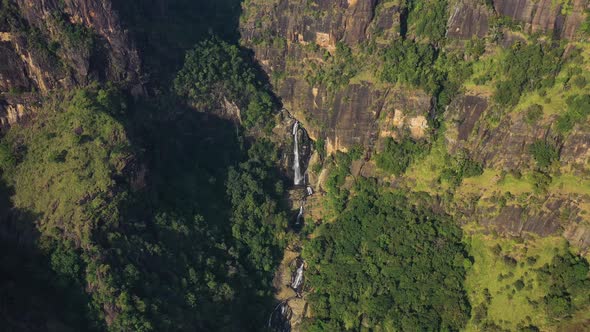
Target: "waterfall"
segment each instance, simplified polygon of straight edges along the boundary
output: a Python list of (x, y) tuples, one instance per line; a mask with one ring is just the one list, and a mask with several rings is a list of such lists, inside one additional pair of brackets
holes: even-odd
[(299, 123), (300, 122), (296, 121), (293, 127), (294, 145), (294, 163), (293, 167), (294, 173), (294, 185), (301, 185), (302, 181), (302, 177), (300, 169), (299, 153), (298, 140), (298, 135)]
[(309, 196), (313, 195), (313, 190), (311, 186), (307, 186), (306, 191), (307, 189), (307, 196)]
[(293, 281), (291, 286), (294, 290), (298, 291), (298, 290), (301, 286), (303, 282), (304, 263), (302, 261), (301, 264), (296, 271), (295, 277)]
[(291, 331), (290, 321), (292, 314), (291, 310), (288, 304), (288, 300), (285, 300), (277, 305), (269, 317), (268, 326), (272, 331), (283, 332), (287, 332)]
[(297, 216), (295, 225), (297, 226), (301, 225), (301, 219), (303, 218), (304, 208), (303, 202), (302, 202)]

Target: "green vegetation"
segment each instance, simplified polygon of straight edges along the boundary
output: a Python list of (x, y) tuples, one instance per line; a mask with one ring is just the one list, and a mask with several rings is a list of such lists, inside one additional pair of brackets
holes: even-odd
[(589, 11), (586, 11), (586, 19), (582, 23), (580, 27), (580, 31), (587, 35), (590, 35), (590, 18)]
[(88, 57), (93, 50), (94, 46), (94, 35), (91, 30), (80, 24), (73, 24), (68, 21), (70, 18), (61, 13), (52, 13), (49, 20), (58, 27), (58, 32), (60, 36), (58, 43), (62, 43), (67, 48), (65, 52), (73, 52), (74, 50), (78, 52), (85, 52)]
[(526, 44), (517, 43), (507, 51), (501, 71), (503, 79), (497, 82), (494, 99), (498, 104), (506, 106), (515, 106), (518, 102), (522, 93), (526, 91), (533, 91), (542, 88), (548, 88), (554, 85), (556, 76), (562, 65), (562, 57), (563, 49), (557, 46), (544, 43), (537, 43)]
[(329, 176), (326, 182), (326, 186), (327, 194), (326, 201), (328, 209), (337, 215), (343, 211), (346, 206), (349, 194), (349, 190), (344, 186), (347, 176), (350, 175), (350, 167), (353, 159), (347, 154), (338, 151), (333, 158)]
[(61, 61), (57, 53), (58, 48), (59, 50), (59, 44), (54, 42), (48, 42), (46, 36), (37, 28), (32, 28), (27, 31), (26, 37), (27, 39), (27, 44), (38, 58), (39, 60), (48, 65), (58, 70), (61, 66)]
[(337, 42), (334, 57), (327, 52), (324, 57), (326, 63), (319, 65), (315, 63), (312, 63), (310, 69), (306, 74), (306, 81), (312, 86), (322, 85), (326, 86), (328, 90), (333, 91), (349, 83), (350, 79), (356, 75), (358, 71), (358, 65), (352, 53), (352, 49), (342, 42)]
[(427, 145), (423, 142), (417, 142), (408, 137), (406, 137), (399, 143), (391, 138), (386, 138), (384, 149), (376, 157), (376, 162), (378, 167), (397, 176), (403, 174), (413, 160), (423, 154), (427, 149)]
[[(500, 331), (507, 330), (517, 330), (521, 327), (532, 325), (538, 327), (544, 327), (547, 323), (547, 319), (541, 307), (544, 295), (547, 289), (546, 284), (539, 282), (536, 277), (536, 269), (551, 260), (556, 251), (563, 252), (563, 242), (555, 238), (540, 239), (523, 245), (510, 240), (492, 237), (475, 232), (465, 238), (470, 253), (473, 257), (474, 263), (467, 273), (466, 286), (473, 309), (472, 317), (466, 328), (467, 331), (475, 331), (493, 329)], [(521, 282), (525, 286), (520, 288)]]
[(459, 186), (464, 178), (467, 178), (479, 176), (483, 174), (483, 170), (482, 165), (474, 161), (463, 154), (457, 155), (448, 166), (442, 170), (440, 177), (440, 181), (444, 181), (449, 183), (453, 187)]
[(404, 40), (393, 44), (383, 52), (383, 57), (384, 65), (381, 74), (381, 79), (386, 82), (393, 83), (399, 82), (408, 84), (422, 88), (429, 92), (433, 92), (437, 90), (439, 84), (440, 74), (434, 67), (436, 56), (435, 48), (429, 44), (425, 44), (417, 43), (411, 40)]
[(437, 99), (437, 106), (441, 109), (448, 104), (457, 93), (464, 80), (472, 74), (471, 62), (463, 61), (463, 54), (448, 53), (441, 53), (430, 44), (418, 43), (412, 40), (407, 39), (396, 43), (382, 51), (383, 69), (380, 74), (381, 81), (392, 83), (403, 83), (420, 88), (434, 95)]
[[(16, 207), (29, 209), (43, 215), (43, 227), (49, 236), (55, 239), (64, 239), (81, 241), (80, 246), (92, 246), (90, 226), (97, 225), (107, 228), (117, 223), (119, 215), (118, 205), (126, 194), (115, 190), (116, 184), (115, 177), (122, 175), (126, 159), (130, 157), (131, 150), (123, 126), (106, 113), (104, 107), (96, 99), (96, 92), (81, 90), (73, 94), (69, 100), (54, 111), (46, 111), (40, 117), (44, 120), (36, 122), (35, 126), (20, 127), (10, 131), (3, 141), (7, 148), (14, 156), (8, 160), (19, 160), (18, 165), (3, 169), (6, 182), (16, 185), (17, 191), (14, 200)], [(9, 166), (5, 161), (2, 166)]]
[(533, 104), (527, 108), (525, 116), (525, 120), (528, 124), (532, 125), (536, 124), (538, 120), (542, 118), (543, 114), (543, 108), (541, 105), (537, 104)]
[[(48, 101), (32, 125), (14, 126), (3, 139), (0, 151), (3, 178), (14, 188), (15, 209), (31, 212), (29, 223), (38, 220), (40, 239), (34, 244), (48, 261), (52, 283), (69, 285), (80, 309), (70, 311), (74, 318), (64, 318), (65, 322), (84, 330), (93, 326), (114, 331), (190, 330), (196, 327), (206, 330), (233, 329), (258, 330), (265, 324), (266, 309), (272, 306), (270, 294), (273, 269), (277, 264), (287, 239), (287, 220), (278, 202), (283, 187), (275, 168), (277, 161), (275, 146), (266, 140), (251, 142), (237, 135), (233, 123), (168, 104), (170, 97), (161, 99), (163, 106), (141, 101), (131, 103), (112, 86), (102, 88), (92, 86)], [(143, 175), (143, 167), (150, 169), (149, 185)], [(88, 298), (74, 294), (88, 292)]]
[[(39, 215), (40, 245), (51, 258), (51, 266), (60, 277), (81, 288), (86, 284), (94, 289), (92, 304), (98, 315), (102, 315), (102, 310), (98, 311), (103, 305), (116, 302), (121, 285), (117, 285), (104, 257), (97, 256), (105, 246), (104, 238), (97, 234), (103, 231), (105, 235), (117, 229), (121, 216), (121, 205), (128, 194), (119, 188), (115, 178), (123, 176), (123, 171), (132, 153), (123, 126), (106, 113), (104, 107), (97, 100), (95, 91), (79, 90), (54, 109), (43, 112), (34, 126), (14, 127), (2, 141), (18, 162), (13, 164), (3, 163), (3, 178), (16, 189), (13, 198), (15, 207)], [(138, 322), (134, 326), (139, 329), (143, 322)]]
[(474, 38), (467, 41), (465, 47), (465, 55), (477, 60), (484, 54), (485, 50), (485, 41), (484, 39), (476, 38), (474, 36)]
[(587, 290), (590, 285), (590, 281), (588, 277), (589, 270), (587, 261), (568, 252), (562, 256), (555, 256), (550, 263), (545, 264), (538, 272), (540, 280), (548, 284), (549, 292), (544, 298), (547, 312), (549, 316), (554, 319), (563, 319), (577, 310), (582, 308), (590, 302), (590, 295)]
[(434, 42), (440, 42), (445, 37), (448, 18), (448, 4), (446, 0), (409, 0), (407, 2), (409, 14), (408, 17), (408, 25), (412, 27), (415, 32), (418, 36), (423, 36)]
[(561, 133), (565, 134), (572, 130), (576, 123), (580, 123), (585, 121), (590, 113), (590, 95), (586, 94), (584, 95), (573, 96), (567, 99), (567, 109), (565, 113), (560, 115), (557, 120), (556, 125), (556, 129)]
[(549, 143), (545, 141), (535, 141), (529, 148), (530, 152), (536, 161), (539, 168), (544, 169), (548, 168), (551, 164), (559, 158), (559, 154), (557, 150), (554, 146)]
[[(570, 144), (567, 134), (588, 120), (590, 105), (587, 42), (557, 42), (545, 34), (526, 35), (523, 23), (492, 14), (488, 36), (464, 41), (446, 40), (447, 20), (456, 3), (445, 0), (379, 0), (380, 8), (400, 15), (386, 31), (378, 31), (392, 22), (369, 22), (365, 41), (346, 45), (350, 31), (328, 51), (312, 41), (305, 32), (306, 45), (273, 29), (277, 23), (267, 17), (252, 23), (255, 50), (272, 47), (265, 56), (288, 56), (279, 60), (267, 58), (273, 71), (267, 79), (248, 49), (238, 46), (237, 14), (246, 18), (265, 1), (209, 1), (173, 0), (154, 7), (137, 2), (112, 3), (141, 50), (142, 76), (150, 96), (138, 96), (105, 81), (69, 92), (50, 91), (30, 121), (11, 127), (0, 140), (0, 231), (1, 317), (6, 330), (22, 330), (22, 320), (34, 328), (81, 331), (264, 331), (270, 310), (276, 306), (274, 275), (286, 248), (302, 251), (306, 263), (304, 299), (311, 306), (300, 328), (305, 331), (503, 331), (576, 330), (578, 321), (586, 328), (590, 303), (589, 264), (560, 236), (539, 237), (520, 228), (518, 237), (505, 235), (540, 216), (539, 229), (558, 219), (557, 232), (583, 233), (590, 189), (587, 164), (560, 162), (560, 146)], [(59, 79), (78, 81), (67, 68), (68, 61), (86, 60), (91, 78), (108, 64), (99, 52), (102, 40), (67, 15), (51, 12), (45, 26), (28, 27), (11, 1), (1, 1), (0, 26), (14, 29), (43, 74), (52, 65)], [(314, 88), (315, 107), (302, 110), (317, 141), (310, 145), (321, 158), (310, 166), (315, 193), (307, 199), (303, 233), (290, 231), (288, 206), (303, 195), (304, 187), (288, 192), (290, 186), (281, 169), (288, 143), (273, 134), (285, 129), (275, 125), (274, 111), (282, 105), (270, 90), (269, 78), (280, 88), (288, 80), (294, 94), (285, 107), (302, 108), (312, 104), (297, 100), (303, 78)], [(371, 135), (371, 144), (327, 155), (325, 133), (349, 134), (349, 128), (328, 128), (326, 122), (356, 121), (355, 114), (312, 114), (313, 108), (329, 109), (337, 95), (355, 108), (359, 99), (383, 114), (396, 107), (411, 117), (428, 107), (429, 135), (417, 141), (404, 132), (398, 140)], [(495, 142), (494, 125), (525, 120), (524, 131), (541, 132), (556, 119), (550, 139), (534, 141), (517, 162), (505, 164), (483, 145)], [(467, 102), (449, 114), (452, 123), (441, 115), (457, 94), (464, 93), (493, 101), (480, 117), (478, 108)], [(305, 16), (323, 24), (342, 7), (306, 2)], [(356, 99), (343, 93), (350, 83), (370, 90)], [(474, 128), (468, 140), (456, 140), (456, 128), (464, 124)], [(507, 170), (527, 159), (527, 150), (537, 166)], [(556, 1), (566, 15), (572, 10), (571, 1)], [(573, 232), (566, 223), (572, 219), (578, 222)], [(372, 135), (382, 123), (370, 123)], [(363, 178), (372, 172), (382, 179)], [(478, 0), (492, 8), (492, 1)], [(515, 43), (508, 51), (501, 45)], [(328, 148), (342, 146), (339, 140)]]
[(248, 128), (258, 125), (268, 128), (272, 127), (273, 102), (270, 94), (264, 89), (263, 85), (258, 79), (254, 70), (245, 60), (241, 50), (236, 46), (214, 38), (202, 42), (187, 53), (184, 65), (174, 81), (174, 91), (180, 96), (185, 97), (199, 108), (209, 109), (219, 106), (225, 99), (237, 104), (243, 111), (241, 115), (243, 124)]
[(360, 330), (362, 325), (370, 328), (411, 331), (420, 330), (460, 330), (468, 319), (470, 309), (463, 286), (466, 265), (470, 264), (461, 242), (461, 230), (453, 224), (449, 218), (435, 214), (420, 204), (413, 205), (403, 193), (393, 193), (379, 187), (369, 179), (360, 179), (354, 186), (354, 196), (334, 223), (323, 224), (317, 232), (317, 236), (305, 245), (303, 254), (309, 266), (306, 276), (314, 293), (308, 297), (314, 313), (313, 319), (307, 322), (306, 329), (318, 331)]
[(227, 182), (228, 194), (233, 207), (232, 222), (232, 233), (238, 242), (238, 250), (242, 251), (240, 256), (250, 258), (252, 270), (259, 269), (265, 272), (271, 272), (281, 254), (280, 250), (286, 245), (287, 218), (285, 214), (281, 212), (277, 206), (277, 201), (282, 193), (283, 183), (276, 180), (279, 174), (270, 175), (278, 160), (276, 149), (270, 141), (259, 141), (252, 146), (248, 152), (249, 158), (237, 168), (230, 169)]
[(15, 3), (8, 0), (3, 0), (0, 4), (0, 24), (6, 27), (12, 31), (17, 31), (22, 28), (22, 20), (18, 14), (18, 8)]

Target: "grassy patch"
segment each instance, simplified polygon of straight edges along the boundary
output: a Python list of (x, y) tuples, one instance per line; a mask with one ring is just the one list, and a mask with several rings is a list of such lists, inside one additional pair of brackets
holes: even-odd
[(572, 174), (562, 174), (562, 175), (554, 177), (551, 185), (549, 188), (551, 191), (566, 194), (571, 194), (590, 195), (590, 180), (581, 178)]
[(448, 187), (444, 184), (437, 183), (443, 169), (447, 166), (449, 157), (443, 139), (439, 139), (433, 143), (429, 154), (412, 163), (406, 171), (406, 177), (412, 180), (413, 184), (411, 190), (417, 192), (422, 191), (434, 194), (441, 192)]
[(500, 171), (491, 169), (485, 169), (482, 175), (470, 178), (464, 179), (462, 185), (458, 188), (456, 193), (459, 195), (481, 194), (483, 198), (489, 197), (496, 193), (505, 193), (509, 192), (514, 195), (524, 194), (533, 192), (533, 186), (528, 175), (525, 175), (519, 178), (511, 174), (505, 174), (503, 177)]
[[(466, 286), (474, 314), (478, 306), (483, 305), (487, 308), (487, 315), (478, 321), (473, 314), (471, 320), (466, 327), (466, 331), (480, 331), (487, 321), (509, 330), (517, 330), (518, 325), (523, 326), (534, 325), (542, 329), (551, 327), (543, 307), (543, 297), (548, 292), (547, 285), (539, 283), (535, 270), (550, 262), (555, 255), (566, 251), (566, 241), (559, 237), (540, 238), (521, 243), (508, 239), (501, 239), (476, 232), (466, 237), (466, 241), (470, 248), (470, 254), (474, 259), (474, 263), (468, 271), (466, 279)], [(507, 264), (505, 256), (510, 257), (516, 261), (515, 265)]]

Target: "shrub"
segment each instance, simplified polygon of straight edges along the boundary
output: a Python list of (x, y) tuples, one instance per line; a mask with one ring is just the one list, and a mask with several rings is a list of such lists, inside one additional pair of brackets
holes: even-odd
[(387, 138), (384, 149), (381, 153), (377, 154), (376, 161), (378, 167), (397, 176), (402, 175), (415, 157), (427, 149), (425, 143), (419, 143), (407, 137), (399, 143), (391, 138)]
[(554, 79), (560, 68), (562, 63), (561, 56), (563, 49), (549, 44), (533, 43), (529, 45), (524, 45), (521, 43), (517, 43), (508, 51), (501, 70), (505, 78), (496, 84), (496, 91), (493, 99), (499, 104), (507, 106), (513, 106), (517, 104), (520, 98), (521, 93), (527, 91), (533, 91), (537, 89), (551, 87), (554, 83)]
[(315, 142), (314, 145), (315, 149), (318, 153), (322, 159), (325, 158), (326, 153), (325, 144), (325, 140), (323, 137), (319, 137)]
[(195, 105), (207, 109), (216, 107), (225, 99), (235, 102), (243, 111), (242, 118), (246, 127), (251, 127), (255, 125), (265, 125), (267, 129), (272, 125), (272, 114), (274, 105), (270, 94), (258, 79), (256, 73), (248, 63), (242, 52), (237, 46), (229, 44), (216, 38), (212, 38), (199, 43), (191, 50), (187, 52), (184, 65), (175, 78), (173, 87), (175, 92), (180, 96), (187, 98)]
[(409, 24), (415, 27), (415, 31), (417, 35), (426, 37), (433, 42), (439, 42), (445, 37), (446, 31), (446, 26), (448, 18), (447, 1), (445, 0), (414, 0), (408, 2), (409, 16), (408, 18)]
[(516, 267), (517, 266), (517, 262), (514, 258), (507, 255), (506, 254), (503, 258), (504, 263), (508, 266), (512, 268)]
[(558, 117), (556, 124), (557, 131), (563, 134), (567, 133), (572, 130), (576, 123), (584, 122), (590, 113), (590, 95), (586, 94), (582, 95), (573, 96), (567, 99), (568, 108), (566, 112)]
[(464, 159), (461, 169), (462, 169), (462, 176), (465, 178), (474, 177), (483, 174), (483, 168), (481, 164), (477, 162), (470, 159)]
[(314, 291), (314, 297), (310, 297), (310, 305), (315, 314), (316, 307), (320, 313), (310, 331), (323, 331), (328, 323), (334, 324), (324, 331), (362, 331), (360, 317), (372, 327), (387, 321), (391, 322), (392, 330), (407, 331), (439, 330), (446, 331), (459, 331), (469, 319), (469, 305), (464, 286), (466, 252), (461, 240), (461, 231), (449, 218), (436, 214), (424, 207), (414, 205), (415, 201), (406, 198), (406, 193), (401, 192), (393, 193), (387, 188), (379, 188), (374, 180), (360, 179), (355, 187), (355, 194), (335, 222), (325, 223), (317, 230), (315, 238), (306, 242), (302, 254), (308, 264), (306, 280)]
[(543, 172), (538, 171), (534, 171), (531, 175), (532, 182), (534, 189), (535, 193), (544, 193), (547, 189), (547, 187), (551, 184), (552, 180), (551, 176)]
[(573, 78), (572, 79), (572, 84), (580, 89), (583, 88), (587, 85), (587, 81), (585, 77), (581, 75), (578, 75)]
[(584, 292), (589, 283), (588, 276), (589, 268), (588, 263), (584, 258), (576, 256), (568, 252), (564, 255), (556, 255), (550, 263), (544, 265), (541, 269), (537, 270), (540, 281), (548, 284), (549, 293), (544, 298), (547, 311), (552, 318), (561, 318), (569, 314), (575, 310), (587, 304), (590, 300), (587, 296), (578, 297), (576, 301), (572, 301), (580, 292)]
[(324, 85), (328, 90), (333, 91), (348, 83), (352, 77), (356, 75), (358, 71), (357, 63), (352, 53), (352, 49), (342, 42), (337, 42), (334, 56), (332, 56), (326, 51), (324, 58), (325, 64), (319, 65), (312, 63), (311, 70), (306, 73), (306, 80), (312, 86), (320, 84)]
[(405, 40), (396, 42), (390, 47), (384, 50), (383, 55), (384, 66), (381, 75), (381, 80), (391, 83), (400, 82), (423, 88), (426, 92), (434, 92), (438, 86), (439, 75), (433, 67), (436, 59), (436, 53), (434, 48), (429, 44), (420, 44), (410, 40)]
[(4, 142), (0, 143), (0, 170), (4, 171), (11, 170), (16, 164), (16, 159), (13, 154), (10, 147), (6, 144)]
[(559, 159), (559, 154), (556, 148), (552, 145), (544, 141), (538, 140), (529, 147), (529, 151), (532, 155), (536, 161), (539, 168), (544, 169), (548, 167), (555, 161)]
[(515, 289), (518, 291), (522, 290), (525, 286), (524, 281), (522, 279), (518, 279), (514, 284)]
[(474, 37), (470, 40), (467, 41), (465, 47), (465, 54), (471, 57), (475, 60), (478, 60), (480, 56), (484, 54), (485, 50), (485, 40), (483, 39)]

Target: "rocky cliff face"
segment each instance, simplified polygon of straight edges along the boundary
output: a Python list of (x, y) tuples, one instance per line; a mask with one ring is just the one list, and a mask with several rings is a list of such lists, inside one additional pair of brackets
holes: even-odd
[[(141, 61), (133, 42), (122, 27), (118, 14), (114, 11), (110, 0), (96, 1), (76, 0), (56, 1), (32, 1), (17, 0), (6, 2), (2, 5), (0, 19), (0, 56), (5, 59), (0, 66), (0, 93), (12, 95), (33, 92), (45, 94), (54, 89), (70, 89), (77, 86), (83, 86), (95, 80), (124, 83), (134, 94), (140, 94), (143, 90), (141, 83)], [(12, 104), (11, 108), (27, 109), (33, 105), (11, 103), (17, 99), (23, 100), (27, 98), (4, 98), (4, 105)], [(13, 121), (15, 116), (5, 117), (3, 124)], [(0, 108), (0, 112), (8, 113), (13, 112), (5, 106)]]
[(538, 1), (528, 0), (495, 0), (494, 3), (495, 10), (500, 14), (510, 17), (519, 22), (524, 24), (525, 31), (532, 32), (545, 32), (552, 31), (553, 35), (557, 37), (571, 39), (577, 37), (576, 33), (584, 18), (583, 11), (588, 5), (588, 0), (576, 0), (569, 2), (567, 6), (551, 0), (542, 0)]
[[(398, 98), (390, 96), (391, 86), (373, 84), (375, 73), (364, 73), (352, 82), (333, 91), (322, 85), (312, 85), (306, 78), (306, 66), (312, 63), (325, 67), (322, 52), (335, 53), (337, 43), (343, 43), (353, 48), (362, 48), (373, 43), (377, 45), (389, 45), (400, 36), (400, 32), (407, 23), (406, 10), (393, 2), (378, 3), (374, 0), (362, 0), (333, 2), (325, 0), (305, 1), (290, 0), (260, 1), (254, 0), (245, 5), (240, 27), (243, 43), (254, 50), (256, 57), (270, 77), (281, 77), (273, 82), (286, 107), (297, 116), (308, 122), (313, 136), (325, 136), (331, 148), (345, 150), (355, 144), (370, 146), (375, 133), (377, 117), (385, 111), (384, 106), (388, 104), (417, 115), (427, 116), (431, 108), (427, 96), (408, 91), (396, 94)], [(548, 32), (559, 38), (575, 38), (584, 17), (584, 9), (589, 5), (587, 0), (574, 0), (569, 7), (555, 4), (550, 0), (495, 1), (493, 9), (483, 1), (449, 1), (448, 11), (447, 38), (458, 40), (469, 40), (473, 38), (484, 38), (493, 28), (495, 16), (506, 16), (523, 25), (524, 32)], [(412, 104), (402, 96), (413, 95), (419, 102)], [(505, 37), (509, 45), (515, 38), (506, 30)]]
[[(343, 43), (353, 48), (361, 47), (378, 34), (378, 41), (386, 42), (386, 38), (399, 38), (401, 8), (397, 6), (378, 6), (376, 0), (341, 1), (337, 2), (325, 0), (307, 2), (303, 1), (281, 0), (276, 2), (252, 1), (244, 9), (241, 25), (242, 41), (254, 50), (256, 57), (270, 76), (283, 76), (278, 80), (272, 81), (286, 108), (305, 124), (312, 138), (324, 137), (328, 154), (339, 149), (345, 151), (356, 145), (372, 147), (379, 136), (379, 118), (400, 109), (408, 117), (426, 117), (431, 109), (431, 97), (422, 92), (405, 90), (391, 85), (375, 84), (370, 77), (359, 79), (334, 89), (323, 84), (312, 84), (305, 79), (307, 65), (313, 63), (323, 67), (322, 52), (335, 53), (337, 43)], [(417, 135), (422, 135), (420, 130)]]
[(455, 5), (450, 7), (450, 14), (448, 22), (447, 35), (448, 37), (456, 39), (470, 39), (473, 37), (482, 38), (486, 36), (488, 32), (491, 14), (492, 14), (490, 8), (484, 4), (473, 1), (458, 1)]
[[(376, 57), (363, 58), (362, 54), (373, 52), (398, 41), (408, 28), (408, 10), (393, 2), (380, 2), (372, 0), (337, 1), (319, 0), (310, 1), (290, 0), (259, 1), (251, 0), (245, 5), (240, 27), (243, 43), (254, 50), (255, 56), (269, 76), (286, 109), (304, 124), (313, 139), (325, 138), (327, 152), (345, 151), (358, 144), (370, 150), (379, 148), (380, 138), (389, 137), (397, 138), (410, 135), (416, 139), (429, 139), (432, 131), (430, 121), (435, 101), (432, 96), (422, 91), (384, 83), (378, 80), (374, 70), (361, 71), (344, 84), (334, 86), (309, 79), (314, 73), (331, 65), (329, 58), (335, 55), (339, 44), (346, 45), (364, 61), (372, 61)], [(586, 124), (578, 124), (569, 135), (563, 136), (551, 129), (557, 116), (548, 116), (533, 124), (527, 122), (523, 112), (503, 112), (495, 108), (488, 92), (467, 91), (458, 95), (448, 106), (444, 115), (445, 143), (450, 154), (465, 153), (488, 169), (500, 172), (532, 172), (536, 164), (529, 151), (530, 145), (538, 140), (550, 142), (559, 148), (561, 173), (582, 177), (588, 174), (587, 160), (590, 155), (587, 142), (589, 129)], [(579, 31), (589, 4), (587, 0), (575, 0), (563, 5), (550, 0), (493, 1), (493, 6), (483, 1), (448, 1), (446, 29), (449, 48), (465, 45), (466, 41), (502, 35), (498, 44), (505, 47), (523, 39), (522, 33), (545, 33), (558, 39), (575, 40), (581, 38)], [(459, 201), (448, 209), (460, 219), (469, 220), (478, 219), (483, 224), (508, 234), (519, 235), (529, 232), (541, 235), (561, 234), (582, 248), (587, 248), (589, 243), (587, 222), (583, 211), (590, 198), (582, 193), (554, 188), (526, 199), (539, 202), (530, 207), (513, 200), (499, 208), (473, 207), (466, 201)], [(511, 31), (505, 23), (498, 23), (502, 17), (509, 17), (519, 31)], [(498, 205), (492, 198), (478, 197), (492, 205)], [(362, 67), (372, 67), (363, 62)], [(372, 167), (368, 165), (363, 172)]]
[[(560, 156), (559, 174), (570, 174), (581, 179), (586, 177), (589, 171), (588, 160), (590, 150), (587, 145), (590, 128), (587, 123), (577, 124), (572, 132), (565, 138), (553, 129), (552, 125), (556, 120), (556, 116), (549, 116), (533, 124), (526, 121), (524, 112), (512, 113), (503, 116), (498, 124), (491, 126), (485, 119), (493, 112), (486, 97), (474, 95), (461, 95), (451, 104), (445, 113), (446, 123), (445, 141), (450, 152), (468, 151), (471, 156), (488, 168), (510, 172), (522, 173), (534, 171), (536, 164), (528, 149), (535, 141), (548, 141), (558, 147)], [(478, 215), (483, 224), (493, 227), (509, 234), (518, 236), (527, 232), (545, 236), (553, 234), (562, 234), (571, 242), (583, 249), (589, 248), (590, 240), (587, 236), (590, 229), (584, 216), (587, 212), (582, 212), (590, 200), (587, 194), (577, 191), (575, 184), (563, 184), (559, 187), (528, 197), (523, 201), (514, 201), (499, 209), (490, 210), (486, 208), (472, 209), (463, 206), (458, 214), (468, 219)], [(498, 178), (491, 181), (490, 186), (503, 180)], [(524, 204), (530, 200), (536, 201), (540, 204)], [(497, 202), (488, 201), (494, 206)]]

